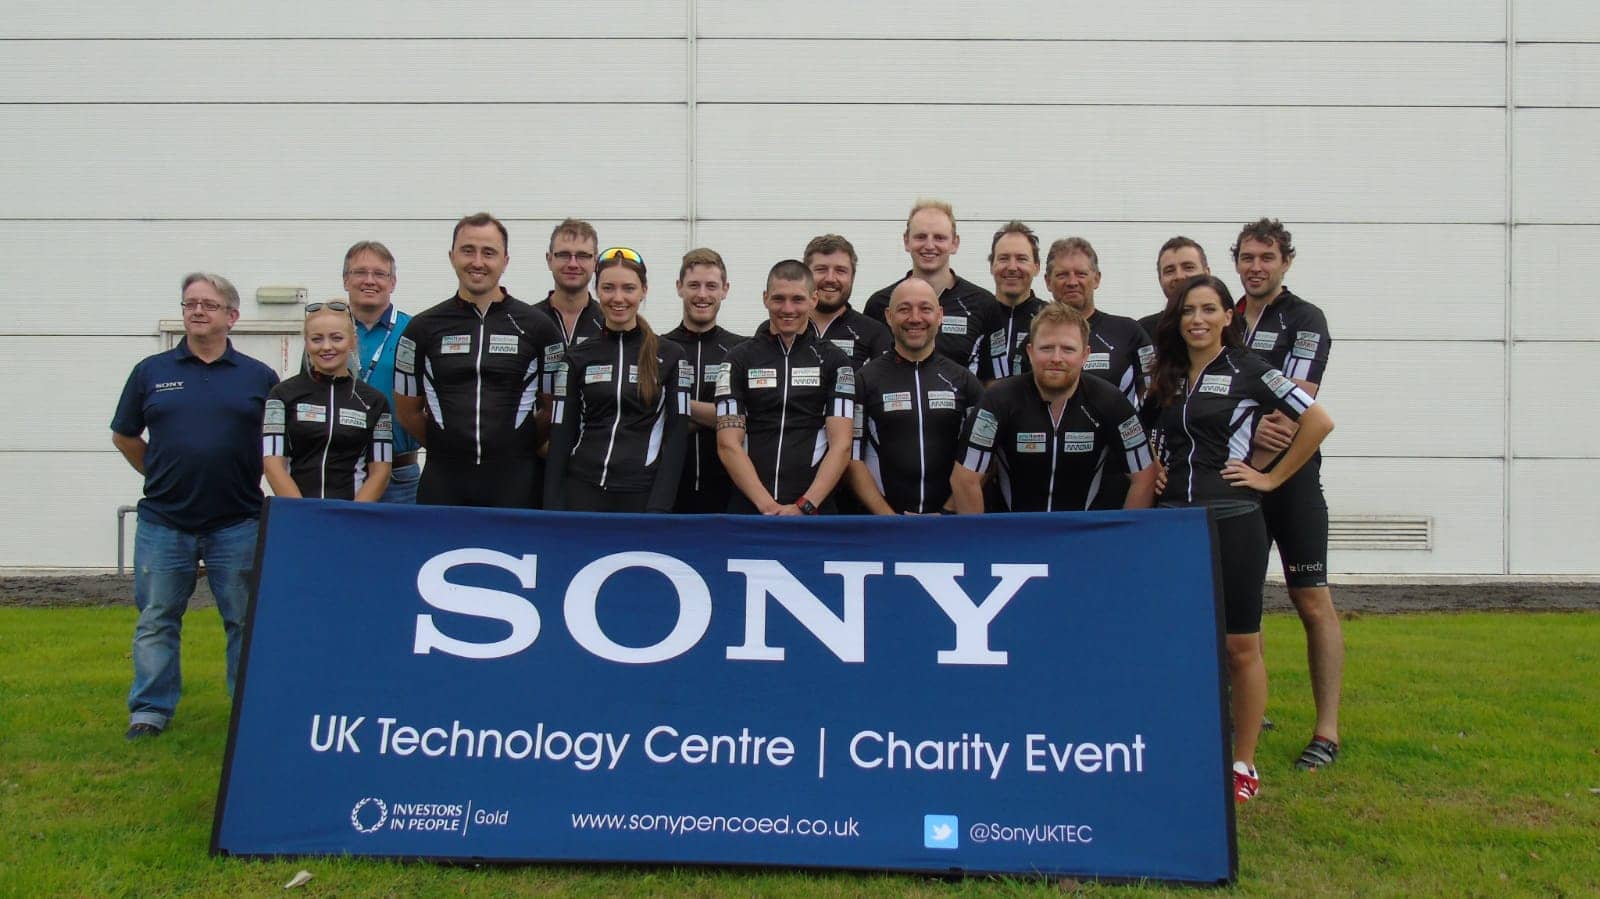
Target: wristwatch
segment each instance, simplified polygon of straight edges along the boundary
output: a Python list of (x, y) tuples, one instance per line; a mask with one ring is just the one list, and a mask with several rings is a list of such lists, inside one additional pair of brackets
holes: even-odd
[(804, 515), (817, 515), (819, 512), (818, 508), (806, 497), (802, 495), (797, 500), (795, 504), (798, 510)]

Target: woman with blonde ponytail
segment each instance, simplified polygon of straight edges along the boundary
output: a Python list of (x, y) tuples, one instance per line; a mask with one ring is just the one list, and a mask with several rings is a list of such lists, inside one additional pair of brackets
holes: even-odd
[(597, 512), (670, 512), (675, 500), (686, 440), (691, 376), (681, 348), (669, 341), (662, 341), (639, 312), (649, 290), (645, 262), (635, 250), (616, 246), (600, 253), (596, 267), (596, 292), (605, 326), (599, 337), (569, 346), (563, 366), (555, 376), (550, 445), (546, 472), (545, 501), (546, 509)]

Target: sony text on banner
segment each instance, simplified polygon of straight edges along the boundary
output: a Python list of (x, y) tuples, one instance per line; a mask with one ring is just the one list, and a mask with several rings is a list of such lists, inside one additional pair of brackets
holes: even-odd
[(263, 524), (259, 576), (214, 830), (212, 851), (236, 855), (337, 854), (433, 858), (742, 864), (1027, 873), (1225, 883), (1236, 869), (1209, 519), (1203, 510), (897, 519), (615, 516), (272, 500)]

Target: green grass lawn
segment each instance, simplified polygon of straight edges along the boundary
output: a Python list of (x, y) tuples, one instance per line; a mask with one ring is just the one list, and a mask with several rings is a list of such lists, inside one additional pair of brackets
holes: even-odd
[[(1290, 767), (1309, 733), (1312, 714), (1299, 625), (1292, 617), (1270, 615), (1266, 624), (1275, 732), (1265, 736), (1259, 758), (1265, 793), (1239, 813), (1240, 893), (1248, 895), (1595, 895), (1600, 885), (1600, 614), (1463, 614), (1361, 617), (1346, 622), (1348, 654), (1342, 758), (1334, 768), (1307, 776)], [(158, 739), (130, 745), (123, 740), (133, 610), (125, 607), (78, 609), (0, 608), (0, 895), (208, 894), (255, 895), (276, 892), (302, 867), (316, 876), (300, 893), (317, 895), (549, 893), (907, 895), (1044, 893), (1061, 885), (1030, 881), (979, 879), (950, 883), (910, 876), (577, 866), (454, 867), (343, 859), (256, 862), (209, 858), (207, 849), (227, 726), (220, 625), (211, 608), (193, 611), (185, 638), (185, 693), (177, 726)], [(1086, 892), (1195, 896), (1194, 891), (1084, 885)]]

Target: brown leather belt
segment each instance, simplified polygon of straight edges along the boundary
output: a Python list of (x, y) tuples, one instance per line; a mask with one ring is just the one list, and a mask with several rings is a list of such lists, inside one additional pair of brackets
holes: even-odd
[(392, 466), (396, 468), (416, 464), (418, 461), (418, 454), (415, 450), (407, 453), (395, 454), (393, 461)]

